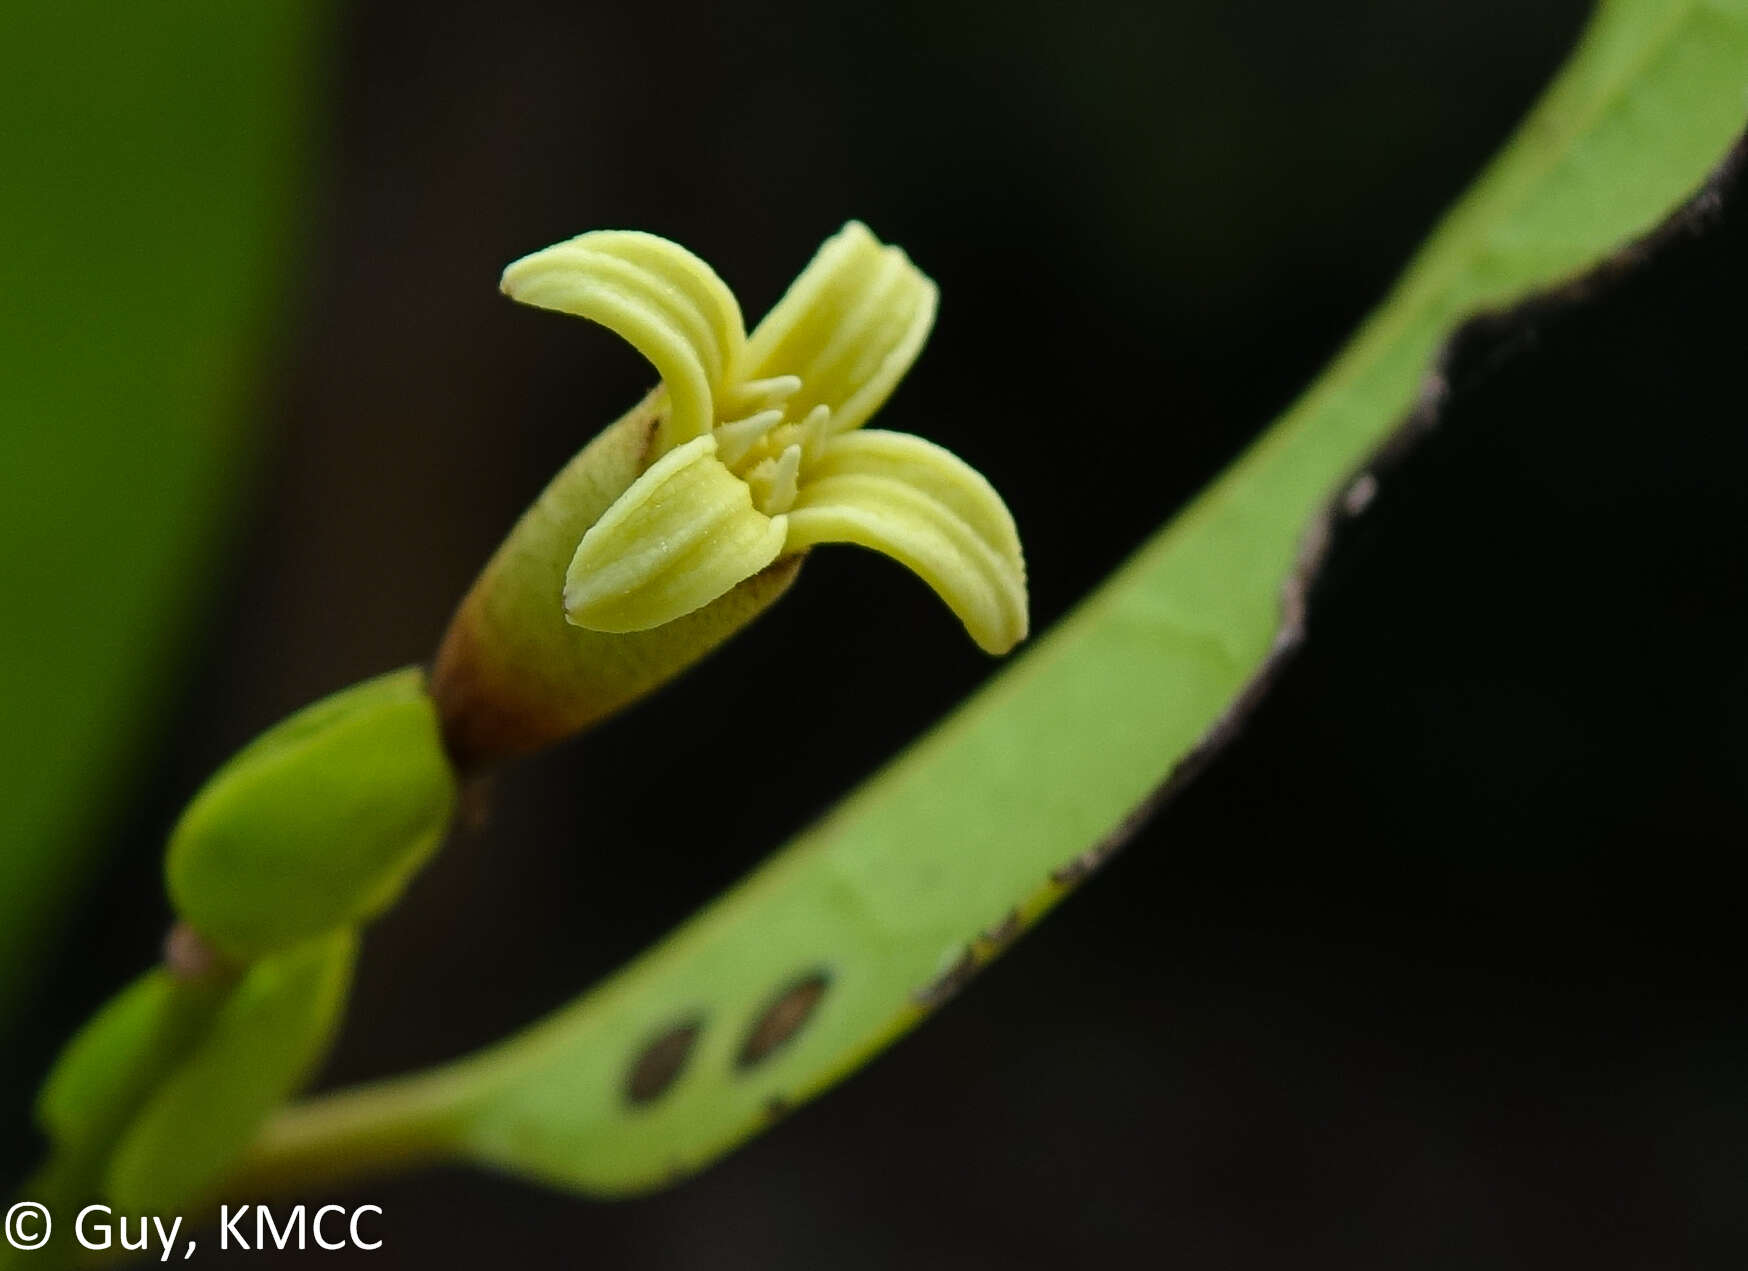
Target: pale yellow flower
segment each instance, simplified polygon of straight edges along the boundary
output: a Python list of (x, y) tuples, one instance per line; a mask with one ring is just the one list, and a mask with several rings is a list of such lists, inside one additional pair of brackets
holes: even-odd
[(981, 648), (1003, 654), (1025, 637), (1028, 627), (1025, 567), (1014, 519), (982, 475), (941, 447), (907, 434), (863, 428), (913, 363), (932, 327), (938, 290), (897, 247), (882, 245), (863, 225), (853, 222), (830, 239), (749, 338), (736, 299), (710, 266), (674, 243), (643, 232), (598, 230), (517, 260), (504, 272), (503, 290), (518, 301), (591, 319), (620, 334), (655, 366), (668, 396), (647, 468), (585, 532), (566, 573), (563, 600), (571, 624), (611, 634), (648, 630), (695, 611), (777, 560), (827, 542), (853, 543), (884, 553), (910, 568), (943, 598)]

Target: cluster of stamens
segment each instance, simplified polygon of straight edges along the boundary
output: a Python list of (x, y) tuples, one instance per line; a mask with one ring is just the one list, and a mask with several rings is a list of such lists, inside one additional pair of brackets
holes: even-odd
[(793, 506), (803, 472), (820, 458), (830, 433), (831, 407), (818, 403), (799, 421), (789, 419), (785, 404), (799, 392), (803, 383), (798, 376), (786, 375), (742, 384), (739, 395), (760, 407), (753, 414), (715, 426), (713, 432), (719, 460), (749, 485), (755, 506), (768, 517), (785, 513)]

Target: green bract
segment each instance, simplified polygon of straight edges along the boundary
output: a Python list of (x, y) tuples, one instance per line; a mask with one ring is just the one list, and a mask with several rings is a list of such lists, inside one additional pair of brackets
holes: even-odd
[(439, 844), (455, 802), (455, 777), (443, 749), (435, 707), (425, 690), (423, 673), (415, 668), (389, 674), (333, 695), (285, 720), (241, 751), (198, 793), (172, 834), (167, 863), (168, 886), (177, 910), (196, 930), (228, 953), (248, 959), (375, 914), (393, 902), (410, 876)]

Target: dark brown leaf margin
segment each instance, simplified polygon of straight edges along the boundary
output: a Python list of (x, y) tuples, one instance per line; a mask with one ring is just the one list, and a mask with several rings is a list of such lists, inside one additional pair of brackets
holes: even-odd
[(1457, 366), (1465, 364), (1464, 389), (1534, 347), (1542, 328), (1607, 295), (1651, 267), (1673, 246), (1706, 235), (1748, 184), (1748, 132), (1744, 132), (1698, 190), (1654, 228), (1627, 243), (1578, 276), (1500, 309), (1481, 311), (1460, 322), (1435, 354), (1414, 406), (1367, 461), (1345, 481), (1305, 528), (1295, 565), (1281, 592), (1281, 625), (1270, 653), (1224, 714), (1157, 787), (1104, 839), (1053, 873), (1052, 880), (1067, 889), (1079, 884), (1117, 853), (1171, 798), (1195, 779), (1244, 726), (1306, 640), (1312, 593), (1326, 563), (1373, 501), (1382, 481), (1396, 471), (1415, 445), (1441, 424), (1453, 398)]

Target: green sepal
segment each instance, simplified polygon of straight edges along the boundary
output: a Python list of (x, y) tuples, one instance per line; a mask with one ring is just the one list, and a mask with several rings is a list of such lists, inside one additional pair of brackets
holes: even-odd
[(474, 773), (564, 739), (664, 686), (742, 629), (785, 593), (801, 566), (802, 553), (782, 557), (698, 609), (648, 630), (616, 634), (573, 626), (564, 611), (568, 569), (586, 534), (652, 465), (652, 441), (668, 409), (665, 389), (659, 388), (599, 434), (564, 467), (511, 531), (464, 599), (450, 625), (435, 660), (431, 687), (443, 713), (445, 735), (462, 768)]
[(326, 1053), (339, 1022), (357, 951), (356, 933), (346, 929), (261, 961), (250, 968), (211, 1020), (205, 1032), (145, 1102), (115, 1146), (101, 1189), (108, 1202), (129, 1212), (169, 1214), (207, 1196), (268, 1115), (299, 1088)]
[(178, 913), (216, 946), (245, 960), (279, 950), (326, 931), (366, 919), (386, 908), (441, 841), (456, 799), (456, 780), (440, 738), (437, 712), (418, 669), (410, 668), (371, 680), (328, 697), (283, 721), (242, 750), (213, 777), (191, 803), (171, 837), (166, 866), (169, 891)]

